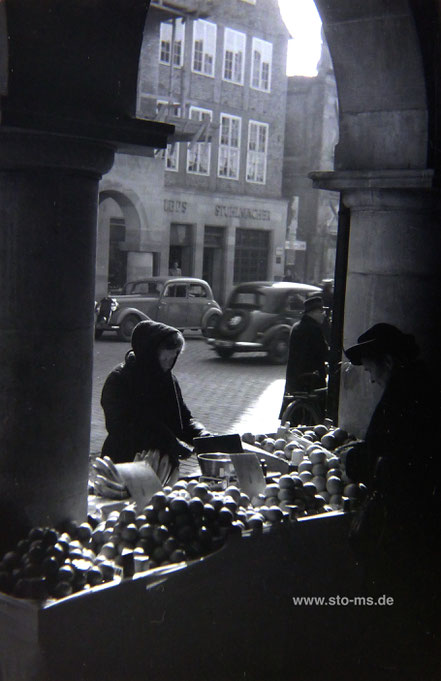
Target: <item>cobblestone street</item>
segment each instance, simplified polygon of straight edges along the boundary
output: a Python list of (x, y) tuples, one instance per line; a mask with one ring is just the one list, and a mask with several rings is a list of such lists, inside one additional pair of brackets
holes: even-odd
[[(283, 393), (285, 366), (275, 366), (268, 363), (265, 357), (256, 355), (235, 355), (229, 360), (221, 360), (200, 336), (188, 336), (186, 340), (186, 348), (175, 366), (175, 373), (179, 380), (185, 401), (195, 417), (202, 421), (210, 430), (220, 433), (245, 432), (273, 432), (278, 426), (278, 414)], [(106, 434), (102, 409), (100, 405), (100, 396), (103, 384), (110, 370), (122, 360), (130, 346), (110, 336), (95, 342), (91, 432), (91, 452), (99, 452)]]

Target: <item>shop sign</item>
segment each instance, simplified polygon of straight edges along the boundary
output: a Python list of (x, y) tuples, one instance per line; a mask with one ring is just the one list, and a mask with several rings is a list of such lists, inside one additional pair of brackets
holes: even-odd
[(249, 219), (267, 221), (271, 219), (270, 211), (263, 209), (253, 208), (215, 204), (214, 212), (216, 217), (236, 218), (245, 219)]
[(167, 212), (177, 213), (181, 214), (185, 214), (187, 210), (187, 202), (185, 201), (176, 200), (168, 199), (164, 199), (163, 203), (164, 211)]

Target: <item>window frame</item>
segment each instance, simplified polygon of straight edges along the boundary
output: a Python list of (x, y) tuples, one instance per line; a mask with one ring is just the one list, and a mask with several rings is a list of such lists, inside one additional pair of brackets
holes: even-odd
[[(191, 72), (208, 77), (215, 78), (216, 47), (217, 39), (217, 27), (216, 23), (207, 21), (203, 19), (198, 19), (193, 21), (193, 35), (192, 44), (191, 67)], [(195, 60), (196, 44), (200, 39), (197, 40), (197, 32), (200, 27), (205, 27), (203, 31), (202, 42), (201, 70), (195, 68)], [(211, 56), (212, 59), (210, 72), (205, 71), (205, 60), (207, 56)], [(206, 48), (211, 39), (213, 41), (212, 52), (209, 52)], [(213, 33), (211, 37), (206, 35), (210, 29)]]
[[(172, 42), (173, 28), (171, 22), (161, 22), (160, 25), (159, 48), (159, 56), (158, 54), (159, 63), (167, 66), (171, 66), (172, 61), (175, 68), (182, 68), (184, 63), (185, 35), (185, 22), (183, 22), (181, 18), (176, 19), (175, 31), (175, 39), (173, 47), (173, 56), (172, 53)], [(168, 60), (162, 59), (162, 43), (169, 43), (168, 53), (169, 51), (169, 56)], [(179, 42), (179, 62), (175, 64), (176, 50), (176, 46)], [(164, 32), (170, 33), (170, 35), (162, 37)], [(182, 34), (178, 41), (176, 37), (180, 33)]]
[[(244, 82), (245, 61), (246, 49), (246, 34), (240, 31), (226, 27), (225, 26), (224, 33), (223, 55), (222, 72), (222, 79), (227, 82), (243, 86)], [(225, 73), (227, 54), (227, 40), (229, 36), (233, 43), (232, 53), (232, 64), (231, 68), (232, 74), (231, 78), (228, 78)], [(239, 54), (241, 55), (240, 74), (240, 78), (238, 79), (234, 78), (236, 62), (235, 60)], [(236, 45), (236, 41), (242, 42), (241, 49), (235, 49)]]
[[(211, 169), (211, 143), (198, 141), (194, 144), (198, 150), (201, 148), (200, 145), (204, 145), (204, 149), (206, 146), (207, 152), (207, 172), (202, 172), (199, 170), (189, 170), (189, 154), (193, 152), (190, 151), (190, 143), (187, 144), (186, 168), (186, 172), (192, 175), (209, 176)], [(205, 108), (191, 105), (189, 109), (189, 118), (192, 120), (196, 120), (191, 118), (192, 112), (197, 112), (201, 114), (209, 114), (210, 123), (213, 119), (213, 114), (212, 110)], [(199, 121), (201, 122), (204, 120), (200, 116)]]
[[(271, 91), (272, 68), (273, 54), (273, 44), (270, 42), (260, 38), (254, 37), (252, 39), (251, 58), (250, 88), (263, 92), (270, 93)], [(263, 67), (268, 64), (268, 72), (267, 76), (268, 82), (268, 87), (263, 86), (264, 77), (263, 72)], [(256, 72), (255, 53), (260, 54), (260, 62), (258, 66), (258, 77), (256, 80)], [(268, 61), (264, 61), (265, 53), (268, 49), (270, 53)]]
[[(217, 176), (222, 179), (239, 181), (240, 173), (240, 159), (241, 137), (242, 118), (233, 114), (222, 112), (220, 114), (219, 136), (218, 155), (218, 159)], [(223, 129), (222, 122), (223, 118), (226, 118), (230, 120), (230, 129), (228, 133), (229, 142), (230, 142), (233, 130), (233, 121), (238, 121), (238, 131), (237, 135), (238, 141), (237, 146), (234, 146), (222, 144)], [(235, 150), (237, 161), (237, 171), (236, 176), (221, 174), (220, 169), (221, 169), (222, 153), (221, 153), (223, 149), (227, 149), (227, 170), (231, 165), (231, 152)]]
[[(250, 119), (248, 123), (247, 153), (245, 178), (248, 183), (263, 185), (266, 185), (267, 166), (269, 133), (269, 124), (261, 121)], [(259, 129), (265, 129), (265, 147), (264, 151), (250, 149), (251, 135), (251, 131), (253, 126), (257, 127), (256, 138), (257, 146), (259, 143)], [(249, 169), (252, 164), (251, 159), (255, 158), (257, 159), (253, 164), (255, 168), (261, 155), (263, 155), (263, 180), (253, 179), (249, 179)]]

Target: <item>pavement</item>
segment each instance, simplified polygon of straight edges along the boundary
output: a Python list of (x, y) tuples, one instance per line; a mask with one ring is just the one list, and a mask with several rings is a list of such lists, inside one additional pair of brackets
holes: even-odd
[[(195, 418), (201, 421), (210, 431), (224, 434), (238, 432), (269, 433), (275, 431), (279, 424), (278, 417), (284, 386), (285, 366), (271, 365), (263, 355), (238, 354), (227, 360), (220, 359), (200, 335), (188, 335), (186, 339), (186, 346), (175, 367), (174, 372), (179, 381), (184, 398)], [(98, 341), (95, 340), (91, 428), (91, 453), (98, 453), (106, 436), (103, 413), (100, 404), (100, 395), (105, 379), (112, 368), (122, 361), (130, 346), (109, 335)]]

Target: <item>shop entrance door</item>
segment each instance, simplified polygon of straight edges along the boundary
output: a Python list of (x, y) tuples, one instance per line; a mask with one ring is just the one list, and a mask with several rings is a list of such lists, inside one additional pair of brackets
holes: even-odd
[(177, 224), (175, 223), (171, 225), (170, 232), (169, 268), (170, 269), (174, 267), (175, 262), (181, 270), (182, 276), (193, 276), (193, 253), (192, 230), (192, 225), (184, 224)]
[(224, 260), (224, 228), (205, 226), (202, 278), (208, 282), (212, 288), (214, 297), (219, 303), (223, 303), (224, 294), (223, 290), (224, 282), (223, 274), (224, 270), (223, 264)]

